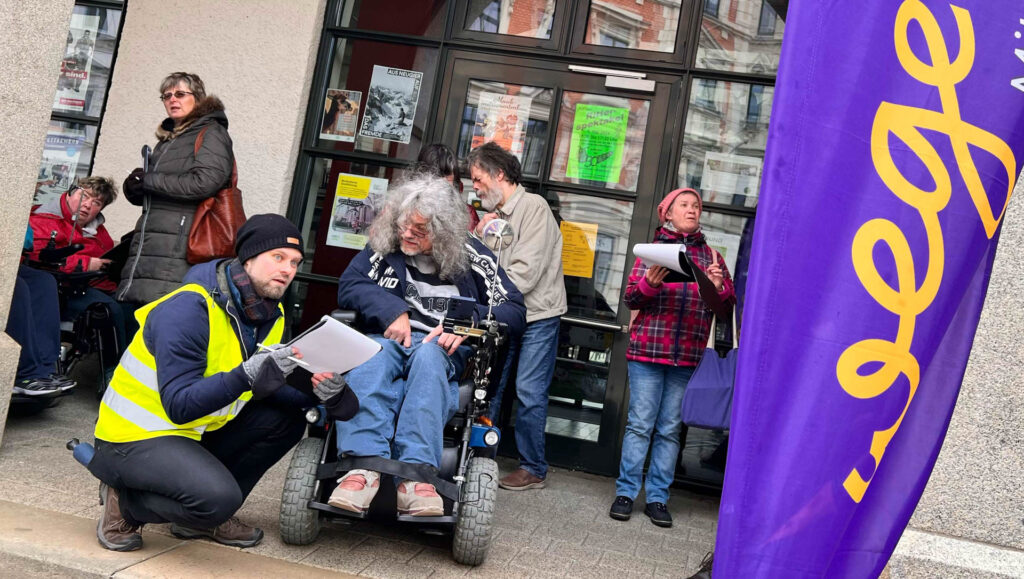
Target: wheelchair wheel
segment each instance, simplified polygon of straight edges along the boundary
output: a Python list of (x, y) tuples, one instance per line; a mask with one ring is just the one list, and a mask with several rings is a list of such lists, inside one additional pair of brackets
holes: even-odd
[(281, 537), (284, 543), (294, 545), (306, 545), (312, 543), (320, 532), (320, 516), (318, 511), (308, 508), (309, 501), (313, 499), (317, 481), (317, 471), (325, 443), (324, 439), (313, 437), (301, 439), (294, 452), (290, 462), (282, 495), (279, 524)]
[(496, 462), (490, 458), (474, 457), (469, 460), (454, 532), (452, 549), (454, 559), (459, 563), (469, 565), (478, 565), (483, 563), (488, 550), (492, 534), (494, 505), (497, 493), (498, 468)]

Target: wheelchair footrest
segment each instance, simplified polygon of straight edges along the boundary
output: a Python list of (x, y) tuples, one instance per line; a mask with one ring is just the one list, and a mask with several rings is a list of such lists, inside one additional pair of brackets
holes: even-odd
[(310, 501), (307, 506), (312, 509), (350, 518), (359, 519), (366, 519), (369, 513), (358, 513), (334, 507), (328, 504), (315, 501)]
[(403, 522), (426, 524), (455, 524), (457, 520), (457, 517), (451, 515), (427, 517), (422, 516), (398, 515), (396, 520)]
[(352, 469), (364, 469), (393, 475), (402, 479), (413, 480), (433, 484), (438, 494), (456, 502), (460, 499), (460, 490), (458, 484), (439, 478), (437, 474), (437, 469), (429, 465), (404, 463), (399, 461), (377, 457), (344, 457), (333, 463), (321, 464), (317, 471), (317, 479), (322, 480), (335, 477)]

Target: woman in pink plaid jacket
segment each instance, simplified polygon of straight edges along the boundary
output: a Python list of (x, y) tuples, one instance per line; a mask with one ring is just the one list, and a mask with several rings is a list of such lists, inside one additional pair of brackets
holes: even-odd
[[(627, 425), (623, 440), (619, 476), (616, 483), (616, 496), (609, 514), (613, 519), (628, 520), (632, 514), (633, 504), (641, 489), (644, 462), (650, 449), (650, 466), (644, 487), (646, 504), (644, 512), (656, 526), (670, 527), (673, 521), (666, 506), (679, 452), (681, 427), (680, 408), (686, 386), (703, 353), (709, 337), (713, 315), (699, 295), (696, 283), (669, 283), (664, 281), (670, 270), (660, 266), (648, 267), (637, 258), (631, 273), (624, 298), (627, 307), (636, 312), (631, 328), (627, 353), (630, 395)], [(735, 302), (732, 280), (720, 254), (708, 246), (700, 229), (702, 201), (694, 189), (677, 189), (667, 194), (657, 208), (662, 226), (656, 230), (654, 243), (684, 244), (690, 258), (714, 284), (721, 298), (727, 302)]]

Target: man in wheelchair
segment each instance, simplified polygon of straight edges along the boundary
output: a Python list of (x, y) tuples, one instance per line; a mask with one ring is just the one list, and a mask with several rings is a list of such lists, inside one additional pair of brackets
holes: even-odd
[[(114, 244), (104, 225), (102, 210), (117, 198), (117, 189), (112, 181), (103, 177), (88, 177), (81, 180), (67, 192), (33, 208), (29, 221), (33, 234), (33, 247), (27, 258), (34, 267), (51, 270), (61, 284), (63, 297), (60, 307), (61, 321), (74, 321), (95, 303), (104, 304), (114, 321), (113, 325), (119, 349), (126, 347), (125, 317), (121, 307), (114, 299), (112, 295), (117, 286), (108, 276), (101, 274), (111, 261), (101, 257), (113, 248)], [(57, 263), (47, 263), (44, 250), (66, 248), (78, 243), (83, 247)], [(112, 352), (107, 361), (110, 368), (116, 365), (118, 352)]]
[[(526, 322), (523, 297), (500, 268), (492, 253), (480, 242), (467, 236), (468, 218), (461, 198), (446, 180), (428, 175), (417, 175), (391, 190), (370, 228), (368, 246), (356, 256), (339, 280), (338, 306), (358, 312), (360, 327), (383, 346), (380, 352), (344, 377), (360, 401), (360, 410), (349, 422), (337, 422), (338, 457), (379, 457), (425, 467), (434, 473), (441, 465), (444, 425), (456, 413), (459, 400), (457, 381), (471, 352), (463, 337), (444, 331), (442, 323), (452, 296), (465, 296), (476, 301), (473, 320), (484, 320), (490, 307), (496, 321), (506, 324), (511, 334), (520, 335)], [(380, 472), (355, 468), (342, 476), (327, 503), (331, 506), (357, 513), (366, 512), (379, 489)], [(396, 500), (399, 515), (442, 516), (444, 502), (433, 485), (422, 480), (400, 480)]]

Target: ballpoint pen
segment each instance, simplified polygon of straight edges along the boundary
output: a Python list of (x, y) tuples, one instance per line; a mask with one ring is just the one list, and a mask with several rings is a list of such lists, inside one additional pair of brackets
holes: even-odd
[[(293, 361), (302, 366), (308, 368), (311, 366), (302, 360), (288, 355), (288, 359)], [(261, 343), (257, 343), (257, 345), (260, 349), (267, 350), (273, 350), (273, 348), (268, 347)]]

